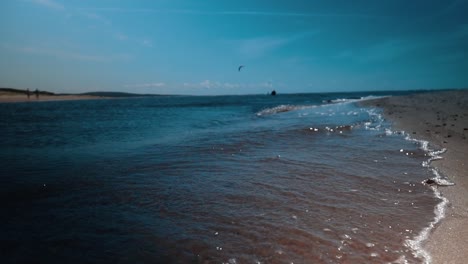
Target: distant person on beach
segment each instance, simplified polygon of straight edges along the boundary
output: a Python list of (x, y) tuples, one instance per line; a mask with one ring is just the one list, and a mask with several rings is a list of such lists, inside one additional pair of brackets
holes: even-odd
[(40, 98), (39, 97), (39, 91), (37, 88), (35, 91), (36, 99)]
[(27, 93), (26, 91), (28, 99), (30, 98), (30, 91), (31, 90), (27, 89)]

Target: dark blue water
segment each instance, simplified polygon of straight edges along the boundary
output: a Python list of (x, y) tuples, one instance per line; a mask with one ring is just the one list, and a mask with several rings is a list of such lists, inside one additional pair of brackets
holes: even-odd
[(353, 263), (402, 261), (421, 262), (405, 244), (405, 240), (413, 238), (434, 218), (434, 207), (438, 202), (432, 191), (419, 182), (431, 176), (429, 170), (420, 164), (428, 158), (418, 143), (405, 140), (403, 136), (385, 131), (389, 126), (376, 109), (363, 108), (352, 102), (370, 93), (351, 94), (309, 94), (269, 96), (164, 97), (56, 102), (12, 103), (0, 105), (0, 182), (1, 225), (0, 240), (3, 263), (35, 262), (60, 263), (118, 262), (128, 263)]

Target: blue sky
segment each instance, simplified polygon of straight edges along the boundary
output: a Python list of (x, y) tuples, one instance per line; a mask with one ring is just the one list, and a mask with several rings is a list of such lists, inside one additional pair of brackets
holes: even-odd
[[(0, 6), (0, 87), (26, 88), (71, 93), (94, 91), (121, 91), (139, 93), (212, 95), (223, 94), (249, 94), (266, 93), (274, 89), (281, 93), (458, 88), (468, 88), (468, 0), (418, 1), (385, 0), (377, 1), (303, 1), (245, 0), (227, 1), (149, 0), (145, 1), (131, 0), (2, 0)], [(246, 65), (241, 71), (237, 71), (238, 65)]]

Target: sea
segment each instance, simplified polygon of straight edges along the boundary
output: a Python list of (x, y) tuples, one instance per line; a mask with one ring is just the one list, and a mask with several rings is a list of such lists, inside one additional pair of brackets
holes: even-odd
[(423, 184), (424, 180), (436, 176), (429, 163), (440, 154), (427, 143), (415, 140), (402, 131), (394, 131), (379, 108), (361, 106), (361, 101), (379, 97), (406, 94), (410, 92), (368, 92), (358, 93), (296, 94), (216, 96), (163, 96), (94, 100), (0, 103), (0, 239), (1, 263), (430, 263), (430, 256), (422, 247), (431, 229), (443, 216), (445, 201), (434, 187)]

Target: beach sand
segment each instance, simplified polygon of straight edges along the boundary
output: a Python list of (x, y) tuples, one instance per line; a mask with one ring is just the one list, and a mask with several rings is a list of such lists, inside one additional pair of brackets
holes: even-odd
[(432, 231), (428, 240), (424, 242), (423, 246), (432, 255), (432, 263), (468, 263), (468, 90), (458, 90), (456, 91), (432, 92), (403, 96), (389, 97), (363, 102), (364, 105), (382, 107), (385, 118), (391, 121), (395, 129), (408, 133), (412, 138), (425, 140), (429, 141), (432, 148), (439, 149), (446, 148), (447, 150), (442, 156), (442, 160), (434, 161), (430, 164), (451, 181), (455, 183), (455, 186), (438, 187), (442, 195), (449, 200), (445, 218)]
[(0, 103), (27, 102), (50, 101), (73, 100), (83, 100), (102, 99), (106, 99), (107, 97), (94, 96), (90, 95), (46, 95), (40, 94), (37, 99), (35, 95), (32, 91), (29, 99), (26, 94), (19, 93), (13, 92), (0, 92)]

